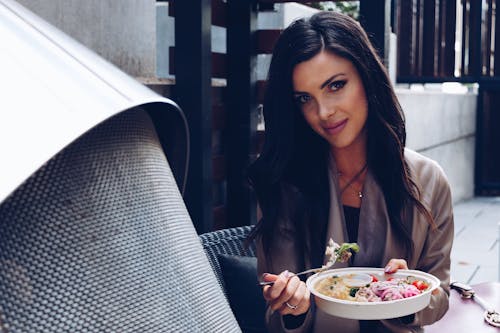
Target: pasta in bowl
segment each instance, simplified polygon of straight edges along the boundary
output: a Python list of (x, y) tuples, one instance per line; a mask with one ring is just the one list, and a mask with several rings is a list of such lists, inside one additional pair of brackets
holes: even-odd
[[(441, 282), (434, 276), (424, 272), (413, 270), (400, 270), (394, 274), (385, 274), (382, 268), (351, 268), (334, 269), (315, 274), (308, 278), (306, 283), (309, 290), (314, 296), (317, 307), (329, 314), (340, 317), (362, 320), (371, 320), (395, 318), (411, 314), (422, 310), (429, 304), (432, 291), (438, 287)], [(372, 276), (371, 281), (363, 286), (351, 286), (349, 281), (358, 280), (357, 276), (367, 276)]]

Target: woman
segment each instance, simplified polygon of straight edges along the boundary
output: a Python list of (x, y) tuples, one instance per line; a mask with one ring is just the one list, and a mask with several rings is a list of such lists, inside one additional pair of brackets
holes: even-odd
[[(405, 126), (402, 111), (384, 68), (361, 26), (348, 16), (332, 12), (321, 12), (308, 19), (297, 20), (284, 30), (275, 47), (269, 73), (264, 109), (266, 129), (265, 144), (261, 155), (250, 168), (250, 180), (256, 192), (263, 217), (259, 222), (253, 236), (258, 240), (258, 269), (264, 281), (274, 281), (274, 285), (263, 287), (263, 294), (268, 303), (266, 319), (270, 332), (360, 332), (414, 332), (442, 317), (448, 308), (450, 254), (453, 235), (453, 221), (450, 189), (442, 170), (435, 162), (405, 148)], [(442, 284), (432, 296), (430, 306), (414, 315), (383, 321), (354, 321), (327, 315), (316, 309), (304, 282), (288, 273), (322, 266), (326, 241), (332, 237), (338, 243), (357, 242), (361, 249), (348, 264), (338, 264), (334, 267), (354, 266), (383, 267), (388, 274), (407, 268), (421, 270), (437, 276)]]

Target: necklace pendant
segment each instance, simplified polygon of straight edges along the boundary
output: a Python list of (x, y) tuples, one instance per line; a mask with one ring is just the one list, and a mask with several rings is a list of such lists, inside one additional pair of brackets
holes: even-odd
[(360, 190), (358, 193), (359, 198), (361, 199), (363, 196), (363, 194)]

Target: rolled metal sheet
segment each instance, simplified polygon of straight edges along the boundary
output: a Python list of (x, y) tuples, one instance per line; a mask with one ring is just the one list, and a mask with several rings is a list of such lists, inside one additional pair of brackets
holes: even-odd
[(172, 101), (157, 94), (90, 50), (14, 1), (10, 0), (0, 0), (0, 166), (0, 203), (31, 175), (52, 157), (73, 141), (108, 118), (131, 108), (140, 107), (148, 111), (172, 114), (158, 118), (171, 123), (166, 127), (178, 132), (174, 137), (184, 142), (176, 142), (175, 152), (179, 153), (179, 144), (185, 149), (175, 159), (180, 162), (171, 164), (182, 193), (185, 182), (189, 151), (188, 130), (186, 120), (179, 107)]

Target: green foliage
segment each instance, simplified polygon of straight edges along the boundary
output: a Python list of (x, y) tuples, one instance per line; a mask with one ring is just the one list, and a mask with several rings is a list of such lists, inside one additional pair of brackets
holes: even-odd
[(351, 250), (355, 252), (359, 252), (359, 247), (357, 243), (342, 243), (344, 244), (340, 245), (339, 249), (337, 250), (339, 254), (345, 251)]
[(318, 2), (304, 3), (309, 6), (320, 10), (333, 11), (341, 12), (354, 18), (354, 19), (358, 19), (359, 15), (359, 1), (343, 1), (339, 2), (328, 1)]

